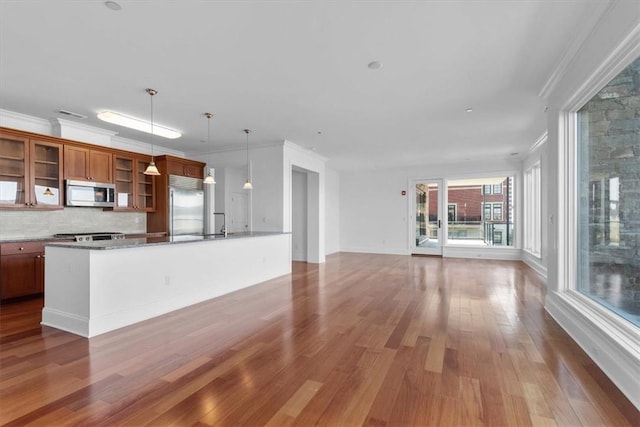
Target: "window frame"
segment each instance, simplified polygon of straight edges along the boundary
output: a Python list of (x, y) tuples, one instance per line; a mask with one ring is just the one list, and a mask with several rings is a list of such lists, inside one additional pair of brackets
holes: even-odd
[(523, 238), (523, 250), (538, 258), (541, 258), (542, 234), (542, 220), (541, 163), (539, 158), (535, 163), (525, 170), (524, 174), (523, 191), (523, 207), (524, 219), (523, 223), (524, 229)]
[[(503, 203), (501, 202), (492, 202), (492, 221), (504, 221), (503, 210)], [(496, 212), (500, 213), (499, 217), (496, 216)]]
[(484, 222), (489, 222), (493, 221), (492, 219), (493, 215), (492, 204), (491, 202), (482, 202), (482, 218)]
[[(581, 293), (578, 289), (577, 277), (578, 225), (578, 158), (578, 123), (577, 114), (580, 109), (625, 68), (640, 55), (640, 44), (632, 48), (622, 48), (610, 55), (607, 59), (567, 101), (558, 111), (558, 163), (560, 170), (558, 174), (557, 215), (557, 279), (554, 294), (570, 307), (590, 321), (594, 326), (603, 331), (623, 349), (634, 349), (640, 339), (640, 329), (596, 301)], [(552, 302), (554, 307), (559, 307), (558, 302)]]

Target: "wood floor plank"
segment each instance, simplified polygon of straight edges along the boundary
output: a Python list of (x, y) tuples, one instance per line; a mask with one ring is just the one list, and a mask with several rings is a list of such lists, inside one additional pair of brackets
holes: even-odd
[(42, 298), (2, 304), (0, 311), (0, 426), (46, 425), (137, 426), (149, 425), (296, 426), (324, 425), (339, 426), (551, 426), (638, 425), (640, 413), (544, 310), (545, 281), (521, 262), (453, 259), (346, 253), (330, 255), (324, 265), (293, 262), (291, 274), (177, 311), (89, 339), (40, 325)]

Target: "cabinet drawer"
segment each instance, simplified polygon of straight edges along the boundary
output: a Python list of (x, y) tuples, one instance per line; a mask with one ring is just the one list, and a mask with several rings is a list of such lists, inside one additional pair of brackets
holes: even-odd
[(44, 252), (44, 242), (38, 241), (30, 241), (28, 242), (24, 242), (4, 243), (0, 245), (0, 255), (12, 255), (28, 253), (35, 253)]

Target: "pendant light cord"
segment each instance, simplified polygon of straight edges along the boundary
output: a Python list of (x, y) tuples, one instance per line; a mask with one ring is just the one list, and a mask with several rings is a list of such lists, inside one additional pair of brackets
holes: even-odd
[(154, 132), (154, 128), (153, 105), (153, 96), (157, 94), (157, 92), (155, 89), (147, 88), (146, 91), (150, 96), (150, 122), (151, 130), (150, 134), (151, 134), (150, 140), (151, 144), (151, 161), (153, 164), (154, 160), (154, 145), (153, 140)]
[(250, 183), (250, 176), (249, 157), (249, 136), (250, 130), (248, 129), (243, 129), (246, 134), (246, 151), (247, 171), (247, 183)]

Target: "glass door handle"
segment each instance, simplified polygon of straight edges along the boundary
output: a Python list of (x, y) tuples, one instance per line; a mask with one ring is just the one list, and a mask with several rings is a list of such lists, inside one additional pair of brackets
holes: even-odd
[(441, 226), (441, 220), (438, 220), (438, 227), (440, 230)]

